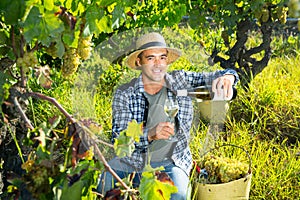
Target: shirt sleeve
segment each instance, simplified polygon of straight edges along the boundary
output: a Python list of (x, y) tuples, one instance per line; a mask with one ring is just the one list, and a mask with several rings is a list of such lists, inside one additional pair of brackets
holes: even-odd
[(120, 90), (116, 90), (113, 101), (112, 106), (112, 139), (113, 139), (119, 136), (120, 132), (127, 129), (128, 125), (132, 118), (132, 113), (131, 113), (129, 105), (129, 101), (127, 95), (125, 94)]
[(234, 85), (239, 81), (239, 77), (236, 71), (232, 69), (226, 69), (224, 70), (219, 70), (212, 72), (198, 72), (182, 71), (179, 73), (184, 73), (185, 80), (187, 85), (185, 87), (189, 88), (196, 87), (202, 85), (211, 85), (213, 80), (224, 75), (229, 74), (233, 75), (235, 76), (235, 80)]

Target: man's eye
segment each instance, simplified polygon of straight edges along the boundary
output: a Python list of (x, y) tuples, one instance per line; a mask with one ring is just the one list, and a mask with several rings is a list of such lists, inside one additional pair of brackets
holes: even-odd
[(166, 60), (167, 58), (167, 56), (161, 56), (161, 60)]
[(154, 59), (153, 57), (147, 57), (147, 60), (150, 61)]

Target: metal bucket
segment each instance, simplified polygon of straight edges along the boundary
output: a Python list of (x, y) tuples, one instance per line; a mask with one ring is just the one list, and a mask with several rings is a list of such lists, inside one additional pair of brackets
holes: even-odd
[(197, 183), (195, 186), (194, 190), (197, 194), (196, 197), (197, 200), (248, 200), (249, 198), (252, 174), (250, 174), (246, 176), (246, 177), (226, 183), (216, 184), (209, 184)]
[(242, 178), (225, 183), (212, 184), (198, 183), (194, 183), (193, 194), (194, 192), (193, 196), (197, 200), (248, 200), (249, 198), (250, 190), (252, 175), (252, 171), (251, 167), (252, 163), (250, 155), (245, 149), (239, 146), (231, 144), (223, 144), (223, 145), (213, 148), (208, 151), (204, 153), (204, 155), (211, 151), (219, 149), (221, 147), (232, 146), (230, 147), (238, 148), (244, 151), (247, 155), (249, 161), (249, 165), (248, 172), (246, 176)]

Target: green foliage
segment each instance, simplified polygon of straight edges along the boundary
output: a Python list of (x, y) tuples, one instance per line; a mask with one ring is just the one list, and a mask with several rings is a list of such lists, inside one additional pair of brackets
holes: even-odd
[(132, 137), (133, 138), (135, 142), (139, 142), (140, 141), (140, 137), (143, 136), (143, 124), (138, 124), (136, 120), (132, 120), (134, 121), (129, 122), (126, 132), (126, 134), (128, 137)]
[[(39, 142), (37, 146), (31, 148), (31, 151), (26, 161), (22, 164), (22, 168), (26, 171), (20, 178), (11, 180), (12, 184), (18, 188), (21, 195), (27, 191), (29, 192), (27, 198), (43, 199), (87, 199), (96, 198), (96, 194), (93, 193), (92, 190), (97, 182), (99, 173), (99, 166), (93, 159), (93, 155), (86, 154), (78, 161), (77, 165), (73, 167), (69, 165), (71, 158), (68, 154), (69, 149), (73, 148), (71, 138), (63, 134), (56, 128), (61, 118), (58, 118), (53, 120), (51, 124), (43, 123), (34, 130), (29, 133), (27, 140), (29, 140), (28, 144), (30, 147), (35, 140)], [(65, 155), (62, 157), (59, 155), (61, 154)]]
[(18, 19), (21, 19), (25, 13), (25, 0), (16, 0), (12, 2), (10, 1), (1, 1), (0, 6), (0, 11), (2, 11), (6, 22), (6, 24), (11, 25), (16, 24), (18, 21)]
[(157, 179), (157, 176), (155, 176), (155, 171), (160, 171), (164, 169), (151, 169), (151, 166), (148, 170), (146, 165), (146, 170), (142, 173), (142, 177), (141, 182), (139, 188), (140, 193), (140, 197), (145, 200), (150, 199), (157, 199), (159, 200), (170, 199), (172, 193), (176, 193), (178, 190), (175, 186), (169, 183), (165, 182), (163, 182)]
[(44, 11), (41, 6), (37, 7), (38, 6), (33, 6), (30, 10), (24, 22), (24, 36), (26, 41), (30, 42), (36, 40), (41, 41), (42, 45), (49, 46), (53, 40), (60, 41), (56, 39), (61, 36), (61, 34), (65, 29), (62, 21), (54, 15), (54, 10), (47, 11), (46, 7)]
[(117, 156), (120, 157), (130, 156), (133, 152), (135, 149), (135, 147), (134, 142), (138, 142), (140, 141), (140, 137), (143, 136), (142, 125), (137, 123), (136, 120), (132, 120), (134, 121), (128, 123), (128, 128), (120, 133), (119, 137), (115, 139), (114, 145), (114, 149)]
[(129, 11), (136, 16), (135, 20), (132, 24), (133, 27), (154, 27), (163, 27), (167, 26), (170, 27), (175, 24), (179, 22), (181, 19), (186, 13), (187, 8), (186, 7), (186, 1), (179, 0), (169, 1), (158, 0), (152, 1), (147, 0), (145, 1), (139, 1), (137, 5), (131, 10)]
[[(227, 29), (230, 36), (236, 28), (237, 22), (241, 21), (245, 19), (249, 19), (253, 20), (257, 17), (257, 13), (262, 13), (263, 7), (272, 5), (273, 9), (272, 12), (276, 13), (276, 7), (282, 7), (285, 2), (284, 0), (270, 0), (240, 1), (226, 0), (224, 1), (197, 1), (191, 1), (190, 11), (191, 19), (191, 27), (199, 27), (199, 32), (206, 32), (210, 29), (216, 27), (224, 27), (225, 31)], [(208, 21), (207, 18), (212, 17)]]
[(273, 53), (272, 57), (279, 57), (282, 55), (286, 54), (295, 56), (299, 55), (300, 39), (300, 35), (294, 35), (296, 36), (291, 35), (286, 38), (283, 36), (274, 37), (272, 44)]
[[(74, 113), (72, 111), (72, 98), (71, 98), (73, 83), (69, 82), (64, 79), (59, 71), (52, 69), (51, 77), (53, 82), (51, 88), (52, 89), (46, 89), (39, 85), (37, 81), (34, 77), (29, 77), (27, 87), (34, 91), (39, 92), (45, 95), (52, 97), (58, 101), (66, 111)], [(49, 102), (36, 99), (30, 99), (30, 108), (27, 113), (31, 118), (35, 127), (42, 123), (47, 121), (54, 116), (61, 116), (62, 118), (62, 113), (55, 107)], [(58, 126), (64, 126), (65, 124), (63, 122)], [(33, 70), (31, 74), (33, 75)]]
[[(10, 85), (9, 80), (10, 76), (6, 74), (2, 73), (0, 73), (0, 104), (2, 104), (6, 98), (7, 99), (9, 96), (9, 91)], [(1, 113), (2, 112), (2, 108), (0, 108)]]

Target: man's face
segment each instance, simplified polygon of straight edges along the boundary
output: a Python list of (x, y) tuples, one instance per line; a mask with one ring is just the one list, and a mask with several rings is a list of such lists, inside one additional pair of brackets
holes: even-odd
[(167, 50), (162, 48), (157, 48), (159, 49), (150, 49), (143, 51), (137, 59), (137, 63), (142, 72), (143, 80), (145, 82), (158, 82), (163, 83), (164, 81), (164, 77), (167, 71), (168, 67), (168, 63)]

